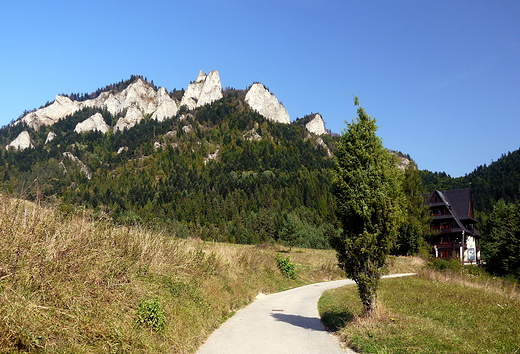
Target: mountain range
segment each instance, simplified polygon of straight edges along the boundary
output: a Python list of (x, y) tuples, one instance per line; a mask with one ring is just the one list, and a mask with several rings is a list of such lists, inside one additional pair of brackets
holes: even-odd
[[(87, 94), (74, 93), (57, 95), (55, 100), (22, 115), (19, 119), (0, 129), (0, 182), (3, 190), (34, 200), (57, 200), (69, 211), (82, 206), (113, 219), (122, 224), (143, 224), (168, 228), (174, 234), (245, 243), (254, 243), (272, 240), (283, 240), (303, 246), (327, 247), (329, 238), (339, 227), (331, 188), (333, 160), (337, 136), (326, 129), (324, 120), (318, 112), (291, 121), (287, 110), (263, 84), (256, 82), (246, 89), (222, 88), (218, 71), (202, 72), (184, 89), (170, 91), (157, 87), (142, 76), (135, 76)], [(505, 156), (489, 166), (480, 166), (468, 175), (455, 179), (444, 173), (421, 171), (425, 191), (472, 187), (476, 210), (486, 213), (500, 197), (512, 202), (520, 197), (520, 152), (516, 151)], [(403, 169), (409, 161), (409, 156), (397, 152)]]
[(140, 224), (169, 229), (173, 234), (244, 243), (253, 243), (281, 239), (295, 244), (312, 247), (328, 247), (328, 238), (337, 228), (331, 185), (335, 139), (325, 127), (324, 121), (319, 112), (291, 121), (289, 113), (274, 95), (261, 83), (253, 83), (247, 90), (222, 89), (218, 71), (202, 72), (185, 89), (168, 91), (138, 75), (88, 94), (61, 94), (41, 108), (25, 113), (17, 120), (0, 130), (0, 179), (3, 189), (32, 200), (58, 199), (64, 210), (74, 210), (79, 206), (84, 206), (98, 214), (107, 216), (122, 224)]

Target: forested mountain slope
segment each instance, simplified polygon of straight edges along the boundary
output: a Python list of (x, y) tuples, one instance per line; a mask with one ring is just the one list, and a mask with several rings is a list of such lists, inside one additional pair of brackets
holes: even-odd
[[(50, 124), (32, 127), (20, 120), (0, 130), (0, 180), (3, 189), (33, 200), (60, 199), (63, 210), (72, 210), (79, 205), (93, 209), (101, 216), (108, 216), (122, 224), (140, 223), (147, 226), (164, 228), (181, 237), (196, 236), (204, 239), (245, 243), (256, 243), (271, 240), (284, 240), (293, 244), (310, 247), (328, 247), (328, 240), (336, 228), (335, 206), (330, 188), (335, 141), (328, 135), (317, 136), (299, 124), (284, 124), (264, 118), (245, 102), (246, 90), (222, 89), (222, 98), (191, 110), (181, 105), (175, 115), (160, 120), (154, 119), (152, 109), (133, 125), (123, 129), (113, 129), (123, 118), (127, 118), (133, 106), (120, 112), (97, 106), (93, 103), (80, 105), (75, 102), (93, 102), (130, 87), (128, 81), (116, 85), (109, 85), (105, 91), (87, 95), (67, 95), (73, 99), (79, 98), (84, 101), (73, 101), (75, 112)], [(78, 133), (77, 126), (99, 113), (109, 128), (105, 133), (95, 129)], [(31, 147), (21, 149), (9, 145), (24, 131), (28, 132)], [(185, 91), (171, 91), (170, 98), (178, 103)], [(150, 91), (151, 103), (157, 97)]]

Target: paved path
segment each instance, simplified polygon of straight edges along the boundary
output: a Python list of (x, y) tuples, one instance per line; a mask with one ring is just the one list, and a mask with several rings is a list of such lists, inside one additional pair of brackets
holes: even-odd
[[(206, 342), (198, 349), (197, 354), (253, 354), (257, 353), (268, 354), (296, 353), (303, 354), (344, 354), (345, 352), (329, 333), (325, 329), (321, 322), (317, 307), (317, 303), (323, 291), (354, 283), (351, 279), (313, 284), (266, 296), (258, 299), (243, 309), (239, 311), (212, 334)], [(404, 276), (413, 274), (399, 274), (386, 277), (393, 277)]]

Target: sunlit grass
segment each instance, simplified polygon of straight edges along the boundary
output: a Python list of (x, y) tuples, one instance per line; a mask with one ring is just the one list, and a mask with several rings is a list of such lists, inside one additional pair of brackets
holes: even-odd
[(473, 286), (468, 286), (448, 281), (430, 280), (429, 277), (413, 276), (382, 280), (379, 296), (380, 307), (377, 316), (368, 320), (360, 315), (362, 311), (355, 286), (350, 286), (326, 292), (320, 301), (320, 311), (326, 323), (333, 327), (348, 345), (361, 353), (520, 353), (520, 301), (508, 291), (491, 291)]
[[(237, 310), (252, 301), (259, 292), (270, 293), (317, 281), (336, 279), (343, 275), (335, 265), (334, 251), (294, 250), (291, 256), (296, 265), (296, 280), (286, 279), (276, 265), (276, 255), (280, 248), (272, 245), (246, 246), (212, 243), (165, 236), (161, 233), (126, 227), (117, 227), (83, 210), (64, 213), (55, 208), (40, 208), (33, 204), (0, 196), (0, 353), (32, 352), (55, 353), (192, 353), (220, 324)], [(139, 321), (147, 310), (160, 314), (157, 326), (147, 325), (154, 321)], [(152, 309), (146, 309), (142, 304), (153, 304)]]

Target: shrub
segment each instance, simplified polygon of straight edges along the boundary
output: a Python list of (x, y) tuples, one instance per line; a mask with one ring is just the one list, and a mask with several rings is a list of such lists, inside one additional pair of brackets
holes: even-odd
[(443, 271), (451, 271), (458, 272), (462, 270), (463, 266), (459, 260), (455, 258), (446, 259), (442, 259), (436, 258), (431, 261), (428, 265), (430, 267), (436, 270)]
[(136, 311), (136, 315), (137, 317), (135, 321), (138, 326), (144, 325), (150, 327), (153, 331), (159, 332), (163, 330), (166, 322), (166, 317), (164, 309), (158, 299), (151, 299), (147, 300), (141, 300)]
[(290, 261), (290, 256), (285, 257), (279, 253), (277, 255), (277, 262), (278, 266), (282, 273), (284, 275), (288, 278), (293, 279), (295, 279), (295, 264)]

